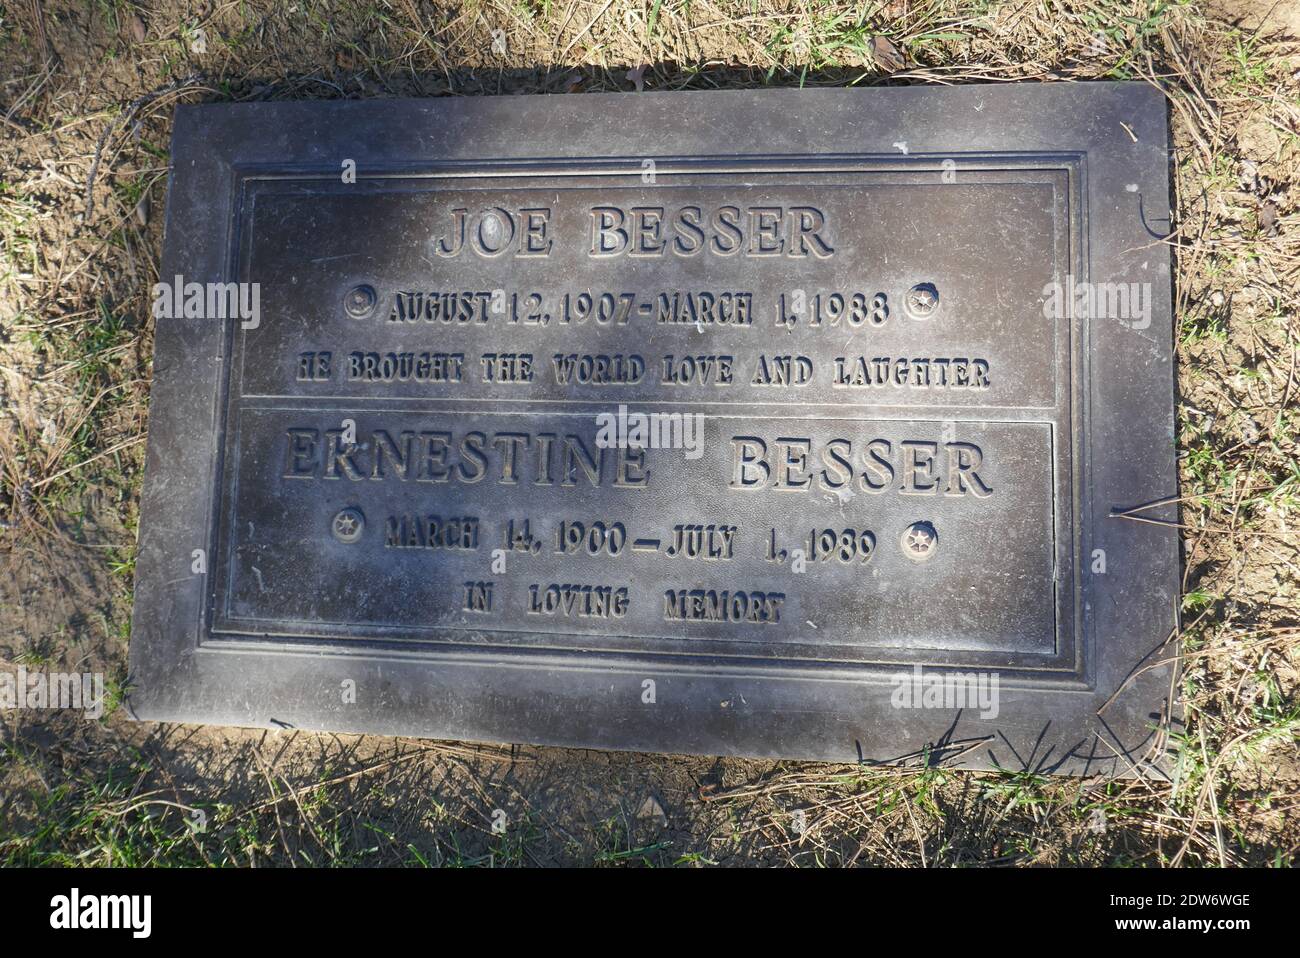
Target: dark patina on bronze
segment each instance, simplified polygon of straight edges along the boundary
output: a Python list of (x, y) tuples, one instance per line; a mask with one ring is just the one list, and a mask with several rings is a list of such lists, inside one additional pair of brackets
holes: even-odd
[(1167, 664), (1144, 669), (1173, 631), (1180, 584), (1171, 506), (1147, 508), (1140, 523), (1111, 516), (1175, 495), (1170, 315), (1165, 107), (1157, 91), (1139, 84), (1037, 85), (219, 105), (177, 109), (163, 273), (188, 285), (256, 284), (258, 315), (159, 317), (132, 646), (129, 709), (143, 719), (713, 754), (880, 761), (930, 761), (1081, 774), (1133, 775), (1159, 766), (1171, 682)]

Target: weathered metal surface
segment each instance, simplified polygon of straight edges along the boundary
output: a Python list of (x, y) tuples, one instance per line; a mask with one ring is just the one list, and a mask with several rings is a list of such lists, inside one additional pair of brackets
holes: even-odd
[[(1170, 326), (1165, 109), (1158, 92), (1137, 84), (1072, 85), (198, 106), (178, 109), (174, 143), (132, 648), (131, 709), (141, 718), (705, 753), (884, 761), (932, 754), (975, 765), (1132, 775), (1150, 757), (1171, 683), (1163, 666), (1129, 675), (1173, 630), (1178, 593), (1176, 536), (1166, 526), (1112, 515), (1175, 493)], [(221, 317), (218, 283), (243, 283)]]

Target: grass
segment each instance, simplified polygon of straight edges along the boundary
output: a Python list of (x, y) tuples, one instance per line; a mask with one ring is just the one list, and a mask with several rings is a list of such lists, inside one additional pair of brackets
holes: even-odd
[[(1297, 702), (1300, 619), (1296, 517), (1300, 496), (1297, 305), (1300, 300), (1300, 48), (1276, 18), (1260, 27), (1254, 6), (1156, 0), (1062, 0), (1048, 4), (735, 0), (423, 3), (408, 1), (215, 4), (198, 16), (187, 4), (45, 1), (0, 9), (0, 343), (0, 655), (5, 665), (103, 671), (110, 701), (102, 720), (0, 714), (0, 863), (12, 865), (380, 865), (484, 868), (567, 862), (616, 867), (923, 865), (1291, 866), (1300, 847), (1300, 707)], [(647, 90), (1145, 78), (1167, 92), (1174, 145), (1178, 418), (1185, 567), (1181, 681), (1185, 728), (1175, 734), (1179, 760), (1171, 783), (1057, 780), (1022, 771), (967, 773), (927, 761), (888, 769), (464, 746), (369, 738), (131, 725), (121, 715), (151, 352), (147, 292), (158, 270), (171, 109), (178, 101), (630, 91), (640, 69)], [(668, 826), (635, 817), (646, 794), (660, 796)], [(509, 816), (505, 835), (491, 830), (496, 808)], [(91, 169), (95, 213), (84, 220)]]

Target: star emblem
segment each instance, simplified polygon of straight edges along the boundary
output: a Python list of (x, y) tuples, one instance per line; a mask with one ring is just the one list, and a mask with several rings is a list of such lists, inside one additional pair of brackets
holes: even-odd
[(342, 510), (336, 514), (332, 521), (332, 534), (340, 541), (350, 543), (358, 539), (364, 526), (364, 518), (358, 510), (350, 508)]
[(901, 545), (906, 555), (910, 558), (918, 561), (928, 559), (934, 552), (937, 546), (938, 536), (933, 526), (927, 522), (915, 522), (905, 530), (901, 539)]
[(923, 552), (928, 550), (933, 541), (933, 538), (928, 531), (921, 529), (908, 532), (908, 544), (915, 552)]

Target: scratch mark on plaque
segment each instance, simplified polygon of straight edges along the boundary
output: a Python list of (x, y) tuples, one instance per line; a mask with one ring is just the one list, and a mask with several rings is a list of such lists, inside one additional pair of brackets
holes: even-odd
[(254, 565), (251, 569), (258, 583), (259, 592), (264, 594), (269, 591), (265, 586), (262, 574), (259, 568)]

